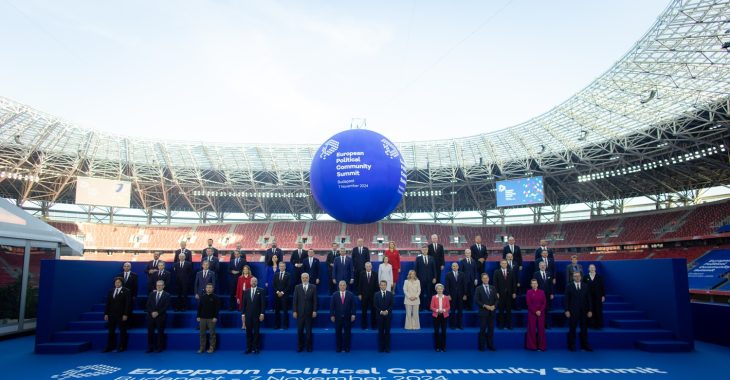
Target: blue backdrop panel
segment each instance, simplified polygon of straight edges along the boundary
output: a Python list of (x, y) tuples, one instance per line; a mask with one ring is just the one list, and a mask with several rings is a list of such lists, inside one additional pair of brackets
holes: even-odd
[(728, 327), (728, 321), (730, 321), (730, 305), (703, 303), (692, 303), (691, 306), (695, 338), (705, 341), (726, 346), (730, 346), (730, 330)]

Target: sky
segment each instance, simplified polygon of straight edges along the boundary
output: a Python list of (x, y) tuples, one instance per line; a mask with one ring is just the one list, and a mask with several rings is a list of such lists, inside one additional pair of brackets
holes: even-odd
[(668, 0), (620, 0), (362, 1), (172, 1), (73, 1), (0, 0), (0, 35), (4, 36), (0, 56), (0, 95), (88, 128), (144, 138), (216, 142), (234, 144), (320, 144), (341, 130), (363, 125), (399, 142), (455, 138), (497, 130), (524, 122), (557, 106), (607, 70), (639, 40), (669, 4)]

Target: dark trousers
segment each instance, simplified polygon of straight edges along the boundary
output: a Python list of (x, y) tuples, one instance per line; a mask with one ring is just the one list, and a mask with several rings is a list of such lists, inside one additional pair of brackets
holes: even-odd
[(463, 302), (462, 295), (459, 295), (452, 298), (451, 303), (451, 312), (449, 316), (449, 325), (451, 329), (462, 328), (462, 323), (463, 317), (462, 319), (463, 309)]
[[(275, 321), (274, 325), (276, 329), (282, 328), (287, 329), (289, 326), (288, 301), (288, 295), (284, 294), (281, 298), (274, 294), (274, 307)], [(283, 325), (281, 315), (283, 312)]]
[(176, 300), (176, 308), (183, 310), (187, 310), (188, 308), (189, 280), (178, 277), (176, 283), (176, 291), (177, 295)]
[(298, 315), (297, 323), (298, 345), (298, 350), (302, 350), (306, 347), (307, 351), (311, 351), (313, 346), (312, 327), (312, 318), (311, 314), (307, 316), (302, 315)]
[(521, 270), (520, 272), (519, 270), (515, 272), (517, 277), (517, 284), (514, 289), (515, 293), (517, 296), (517, 298), (512, 300), (511, 307), (514, 310), (520, 310), (521, 308), (520, 300), (520, 296), (523, 292), (524, 293), (521, 285), (519, 281), (521, 274)]
[(236, 292), (237, 284), (239, 276), (237, 275), (228, 275), (228, 288), (230, 296), (229, 299), (229, 310), (233, 310), (238, 308), (236, 296)]
[(569, 349), (575, 349), (575, 345), (576, 333), (577, 327), (580, 326), (580, 331), (579, 335), (581, 348), (585, 348), (588, 347), (587, 319), (587, 315), (579, 315), (571, 313), (570, 319), (568, 317), (569, 331), (567, 335)]
[(552, 316), (550, 312), (551, 310), (552, 301), (549, 294), (546, 294), (546, 301), (545, 314), (544, 325), (546, 329), (549, 329), (552, 323)]
[(372, 294), (368, 297), (364, 297), (361, 301), (361, 329), (368, 329), (368, 312), (370, 315), (370, 324), (371, 328), (375, 329), (377, 325), (376, 317), (376, 313), (374, 309), (373, 298)]
[(446, 340), (446, 319), (443, 314), (439, 313), (438, 316), (433, 318), (434, 338), (434, 348), (437, 350), (445, 350)]
[(469, 285), (466, 286), (466, 300), (463, 301), (463, 308), (466, 310), (472, 310), (473, 306), (475, 291), (476, 287)]
[(478, 348), (484, 351), (485, 345), (490, 348), (494, 348), (493, 342), (494, 330), (494, 311), (488, 311), (485, 313), (480, 311), (479, 318), (479, 326), (480, 326), (478, 338)]
[[(108, 330), (107, 349), (113, 349), (117, 348), (122, 349), (126, 349), (127, 344), (128, 340), (127, 327), (127, 322), (122, 320), (122, 316), (117, 316), (109, 315), (107, 324)], [(118, 328), (120, 332), (120, 341), (117, 347), (116, 330)]]
[(336, 317), (335, 321), (336, 339), (336, 350), (339, 352), (343, 350), (349, 351), (351, 346), (351, 334), (352, 324), (350, 316)]
[(512, 327), (511, 312), (511, 308), (512, 298), (511, 293), (500, 293), (497, 304), (497, 324), (499, 328)]
[(390, 351), (390, 341), (391, 319), (391, 314), (385, 316), (378, 314), (377, 318), (378, 332), (378, 344), (380, 352), (386, 351)]
[[(148, 316), (147, 321), (147, 328), (148, 350), (158, 350), (160, 351), (164, 349), (165, 328), (166, 318), (162, 316), (158, 315), (158, 318), (151, 318), (151, 316)], [(158, 332), (155, 335), (155, 329)]]
[(603, 328), (603, 304), (601, 301), (601, 297), (597, 296), (592, 299), (593, 310), (593, 314), (591, 319), (589, 325), (594, 328)]
[(261, 323), (257, 315), (250, 318), (246, 316), (246, 343), (247, 351), (256, 351), (260, 349), (260, 325)]
[(420, 301), (420, 310), (427, 310), (429, 307), (433, 293), (432, 288), (433, 285), (431, 281), (421, 281), (420, 284), (421, 288)]

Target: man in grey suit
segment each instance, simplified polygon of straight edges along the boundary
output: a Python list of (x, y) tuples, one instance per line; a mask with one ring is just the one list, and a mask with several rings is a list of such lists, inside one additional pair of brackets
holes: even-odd
[(481, 278), (482, 284), (476, 288), (475, 302), (479, 310), (479, 316), (480, 328), (478, 338), (478, 346), (480, 351), (484, 351), (485, 342), (489, 351), (495, 351), (493, 343), (495, 313), (497, 298), (497, 293), (495, 288), (489, 284), (489, 277), (487, 273), (482, 273)]
[(293, 302), (293, 318), (297, 319), (297, 323), (298, 345), (297, 352), (302, 352), (306, 348), (309, 353), (313, 350), (312, 337), (312, 328), (313, 320), (317, 315), (317, 290), (315, 285), (309, 283), (309, 275), (303, 272), (301, 276), (302, 283), (297, 285), (295, 288)]

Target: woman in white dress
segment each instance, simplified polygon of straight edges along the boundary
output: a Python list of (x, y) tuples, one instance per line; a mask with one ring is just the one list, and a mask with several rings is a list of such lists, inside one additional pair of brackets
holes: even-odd
[(420, 282), (416, 276), (415, 270), (410, 270), (404, 283), (403, 288), (405, 298), (404, 301), (406, 311), (405, 328), (407, 330), (416, 330), (420, 329), (419, 310), (421, 288), (420, 286)]
[(393, 292), (393, 276), (392, 267), (387, 256), (383, 256), (382, 261), (379, 266), (378, 273), (378, 281), (387, 281), (387, 289)]

